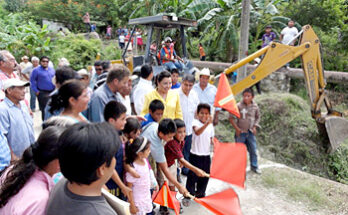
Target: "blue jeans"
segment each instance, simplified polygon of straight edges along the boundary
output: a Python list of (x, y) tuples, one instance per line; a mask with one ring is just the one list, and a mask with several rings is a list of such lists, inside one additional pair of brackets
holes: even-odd
[(33, 109), (33, 112), (36, 108), (36, 95), (34, 90), (30, 87), (30, 107), (32, 111)]
[(248, 152), (249, 152), (251, 167), (251, 168), (255, 169), (258, 168), (258, 162), (257, 155), (256, 151), (257, 151), (256, 139), (254, 135), (251, 131), (248, 131), (248, 133), (241, 133), (239, 137), (236, 137), (235, 135), (235, 142), (243, 143), (246, 144)]
[[(185, 142), (183, 150), (184, 159), (188, 161), (189, 161), (190, 153), (192, 142), (192, 134), (185, 137)], [(185, 167), (182, 168), (182, 173), (185, 175), (187, 175), (189, 171), (189, 169)]]
[(174, 61), (176, 62), (168, 62), (164, 63), (164, 65), (167, 69), (171, 71), (171, 70), (176, 69), (180, 71), (183, 69), (183, 64), (180, 62), (176, 60)]

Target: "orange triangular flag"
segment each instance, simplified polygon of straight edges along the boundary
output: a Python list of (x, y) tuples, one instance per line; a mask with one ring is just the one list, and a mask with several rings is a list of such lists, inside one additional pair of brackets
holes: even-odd
[(174, 209), (176, 215), (178, 215), (180, 211), (180, 203), (176, 198), (176, 192), (174, 191), (170, 191), (169, 187), (166, 181), (165, 181), (160, 190), (156, 193), (154, 193), (153, 198), (153, 202), (158, 204), (169, 208)]
[(211, 211), (215, 214), (220, 215), (242, 215), (242, 212), (240, 206), (239, 199), (237, 195), (234, 190), (230, 188), (219, 193), (214, 194), (203, 198), (195, 198), (196, 202), (202, 205)]
[(212, 160), (212, 164), (210, 173), (210, 177), (222, 180), (231, 184), (233, 184), (243, 188), (245, 188), (246, 171), (247, 159), (247, 149), (244, 143), (222, 143), (217, 140), (219, 139), (214, 138), (214, 155)]
[(228, 111), (239, 118), (240, 116), (239, 110), (237, 106), (236, 101), (233, 94), (231, 89), (227, 78), (225, 74), (226, 73), (222, 73), (220, 77), (220, 78), (216, 95), (214, 103), (215, 108), (216, 107), (220, 107)]

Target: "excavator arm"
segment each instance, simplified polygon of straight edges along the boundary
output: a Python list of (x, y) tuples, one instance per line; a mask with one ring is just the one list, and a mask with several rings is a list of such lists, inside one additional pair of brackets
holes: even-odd
[[(285, 65), (300, 56), (302, 61), (302, 66), (304, 73), (306, 87), (310, 101), (312, 117), (316, 120), (320, 134), (329, 139), (330, 144), (328, 148), (329, 153), (335, 151), (338, 147), (340, 143), (348, 137), (348, 121), (343, 118), (341, 113), (332, 109), (331, 103), (325, 91), (326, 82), (324, 76), (320, 52), (320, 43), (319, 39), (313, 30), (310, 25), (305, 25), (299, 34), (300, 38), (298, 46), (291, 46), (274, 42), (272, 42), (267, 46), (243, 59), (225, 70), (224, 72), (228, 74), (232, 72), (256, 58), (263, 56), (262, 60), (255, 70), (244, 79), (233, 85), (231, 88), (234, 95), (241, 93), (244, 89), (252, 86), (272, 73)], [(321, 108), (321, 107), (324, 102), (328, 113), (322, 113)]]

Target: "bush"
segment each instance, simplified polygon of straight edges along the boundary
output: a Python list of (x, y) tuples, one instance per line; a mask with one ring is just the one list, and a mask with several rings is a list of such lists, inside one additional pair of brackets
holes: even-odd
[(114, 43), (111, 43), (105, 47), (101, 50), (101, 59), (106, 60), (114, 60), (121, 59), (122, 54), (122, 50), (119, 48), (118, 44)]
[(58, 59), (64, 57), (68, 59), (73, 69), (78, 70), (86, 67), (93, 64), (99, 51), (101, 50), (101, 41), (97, 39), (93, 39), (89, 40), (85, 39), (83, 36), (79, 36), (72, 34), (68, 35), (70, 36), (60, 38), (54, 41), (53, 47), (54, 45), (53, 51), (51, 57), (56, 66), (58, 62)]

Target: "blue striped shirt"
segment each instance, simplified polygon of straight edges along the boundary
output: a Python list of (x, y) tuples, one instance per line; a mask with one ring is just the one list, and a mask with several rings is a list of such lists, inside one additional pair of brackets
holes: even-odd
[(5, 136), (0, 131), (0, 171), (2, 170), (10, 164), (11, 156), (10, 148), (9, 147)]

